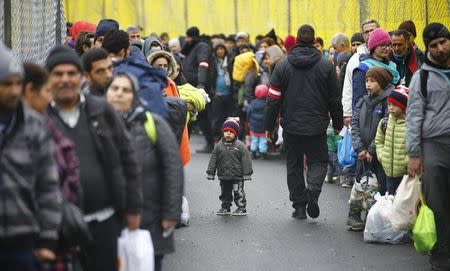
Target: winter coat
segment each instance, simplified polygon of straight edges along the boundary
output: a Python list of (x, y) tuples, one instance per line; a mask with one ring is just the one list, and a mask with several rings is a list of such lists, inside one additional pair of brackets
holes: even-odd
[(358, 154), (364, 150), (368, 151), (372, 156), (376, 156), (375, 138), (379, 121), (388, 115), (387, 104), (387, 98), (394, 88), (391, 84), (381, 94), (377, 95), (368, 94), (358, 101), (352, 120), (351, 128), (352, 126), (352, 141), (354, 150)]
[(178, 221), (180, 217), (184, 183), (183, 170), (177, 142), (173, 133), (167, 122), (156, 114), (152, 114), (155, 123), (157, 138), (156, 143), (153, 143), (146, 132), (144, 125), (146, 118), (145, 114), (135, 118), (127, 120), (126, 124), (133, 138), (132, 143), (137, 152), (140, 176), (139, 180), (142, 184), (142, 188), (144, 199), (141, 228), (149, 230), (151, 233), (156, 255), (163, 255), (174, 251), (174, 245), (173, 234), (167, 238), (162, 237), (163, 230), (161, 224), (161, 219), (172, 219)]
[(245, 100), (249, 103), (253, 100), (255, 99), (255, 95), (254, 91), (256, 87), (260, 82), (260, 77), (252, 70), (248, 72), (245, 78), (243, 86), (245, 98)]
[(167, 76), (172, 80), (173, 80), (178, 77), (179, 73), (179, 68), (180, 68), (176, 61), (175, 57), (170, 53), (163, 50), (162, 50), (151, 53), (149, 52), (148, 56), (146, 58), (150, 66), (152, 62), (157, 59), (161, 57), (165, 57), (168, 61), (168, 66)]
[(393, 77), (391, 81), (391, 85), (397, 85), (400, 80), (400, 75), (396, 69), (396, 65), (391, 61), (385, 63), (378, 61), (374, 59), (369, 55), (362, 55), (360, 58), (361, 62), (357, 68), (353, 72), (353, 79), (352, 77), (353, 82), (352, 107), (353, 112), (355, 111), (355, 107), (358, 101), (367, 94), (367, 91), (365, 83), (365, 77), (368, 70), (372, 67), (381, 67), (385, 68), (390, 72)]
[(264, 126), (265, 108), (266, 104), (266, 100), (264, 99), (255, 99), (250, 102), (250, 105), (247, 113), (248, 117), (249, 126), (250, 130), (256, 133), (265, 133)]
[(352, 100), (353, 96), (353, 82), (352, 78), (354, 69), (357, 68), (360, 63), (360, 56), (362, 55), (369, 54), (369, 50), (365, 44), (363, 44), (357, 48), (357, 52), (352, 56), (348, 62), (346, 67), (345, 76), (343, 84), (342, 95), (342, 101), (344, 117), (351, 117), (353, 110)]
[(160, 69), (151, 67), (140, 51), (134, 51), (130, 56), (123, 60), (115, 63), (114, 71), (115, 73), (122, 72), (130, 72), (139, 82), (140, 89), (139, 94), (142, 99), (146, 102), (145, 106), (148, 111), (152, 112), (164, 117), (168, 117), (168, 109), (161, 92), (167, 85), (167, 75)]
[(406, 121), (407, 129), (407, 134), (406, 138), (407, 150), (409, 157), (421, 156), (421, 145), (424, 140), (438, 140), (441, 138), (450, 137), (450, 82), (448, 77), (443, 73), (443, 69), (427, 61), (422, 65), (421, 69), (428, 71), (427, 90), (426, 98), (422, 93), (421, 84), (420, 71), (416, 72), (412, 79), (410, 86), (410, 91), (408, 100)]
[[(161, 43), (159, 39), (155, 37), (147, 37), (149, 38), (145, 39), (144, 44), (142, 48), (142, 52), (146, 59), (148, 59), (149, 55), (150, 52), (152, 48), (151, 47), (152, 43), (157, 43), (161, 48), (161, 50), (165, 50), (165, 46)], [(149, 62), (150, 64), (150, 61)]]
[[(0, 150), (0, 222), (0, 243), (4, 246), (17, 246), (29, 249), (35, 247), (53, 248), (56, 244), (58, 227), (61, 221), (61, 196), (58, 178), (57, 166), (54, 159), (54, 143), (43, 119), (20, 101), (15, 111), (9, 126), (4, 133), (0, 132), (1, 141)], [(36, 239), (38, 243), (34, 244)]]
[(387, 177), (401, 177), (407, 173), (407, 162), (408, 160), (406, 150), (406, 124), (405, 119), (399, 119), (390, 115), (387, 122), (386, 130), (383, 133), (383, 125), (381, 120), (378, 126), (377, 133), (375, 140), (377, 157), (382, 165)]
[[(109, 193), (111, 193), (115, 209), (119, 216), (127, 214), (140, 214), (142, 207), (142, 189), (141, 184), (138, 179), (139, 173), (136, 157), (136, 151), (133, 147), (130, 136), (123, 124), (112, 107), (107, 103), (105, 99), (87, 95), (84, 104), (81, 105), (81, 110), (84, 110), (87, 118), (90, 129), (89, 131), (95, 146), (94, 147), (98, 154), (104, 175), (110, 189)], [(66, 125), (61, 119), (56, 109), (50, 106), (48, 111), (49, 115), (64, 133)]]
[(397, 66), (397, 70), (399, 73), (403, 84), (408, 87), (411, 81), (413, 74), (419, 69), (422, 64), (422, 60), (414, 48), (415, 47), (410, 47), (406, 55), (402, 57), (396, 57), (394, 54), (392, 60), (396, 65)]
[[(228, 76), (228, 80), (229, 78), (231, 93), (233, 84), (232, 79), (233, 69), (233, 65), (232, 58), (227, 55), (222, 63), (222, 67), (226, 70), (227, 73), (223, 76)], [(217, 65), (219, 64), (219, 61), (216, 57), (214, 60), (214, 64), (213, 69), (214, 67), (213, 79), (211, 82), (212, 89), (215, 92), (217, 78), (218, 76), (218, 69)]]
[(337, 149), (338, 143), (341, 139), (342, 141), (342, 136), (338, 135), (335, 134), (335, 130), (333, 128), (331, 124), (327, 129), (327, 140), (328, 152), (335, 153), (337, 153)]
[(251, 180), (251, 176), (253, 173), (251, 160), (249, 151), (244, 143), (236, 139), (231, 142), (227, 142), (223, 137), (215, 146), (209, 160), (207, 172), (208, 178), (213, 180), (217, 172), (218, 179), (222, 181)]
[(209, 45), (203, 42), (198, 41), (194, 41), (194, 43), (190, 45), (186, 45), (181, 52), (186, 56), (183, 60), (183, 72), (189, 84), (197, 87), (206, 88), (205, 90), (209, 91), (211, 87), (210, 69), (212, 69), (212, 50)]
[(298, 44), (291, 49), (291, 53), (277, 64), (271, 76), (270, 83), (269, 96), (267, 100), (266, 109), (265, 125), (266, 131), (273, 131), (278, 113), (281, 108), (281, 125), (286, 132), (296, 135), (324, 135), (329, 124), (330, 114), (332, 119), (335, 130), (341, 130), (343, 125), (342, 108), (340, 92), (335, 69), (332, 63), (322, 59), (320, 52), (312, 45)]

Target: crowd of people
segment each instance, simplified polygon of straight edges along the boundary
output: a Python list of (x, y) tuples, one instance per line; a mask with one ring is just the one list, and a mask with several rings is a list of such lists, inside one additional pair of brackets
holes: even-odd
[[(42, 65), (22, 62), (4, 45), (0, 44), (0, 207), (0, 265), (2, 270), (118, 270), (117, 241), (123, 228), (133, 231), (140, 228), (150, 231), (153, 242), (155, 270), (162, 270), (163, 256), (174, 251), (173, 229), (179, 226), (184, 187), (183, 167), (191, 160), (190, 135), (198, 126), (205, 141), (204, 147), (195, 151), (211, 154), (207, 172), (207, 179), (219, 178), (221, 189), (219, 215), (247, 215), (244, 184), (253, 174), (252, 159), (268, 159), (281, 151), (285, 152), (289, 195), (296, 219), (317, 218), (320, 214), (319, 199), (324, 181), (351, 188), (367, 168), (377, 175), (380, 192), (394, 195), (404, 175), (421, 175), (425, 201), (433, 211), (436, 223), (437, 241), (429, 257), (433, 270), (450, 270), (450, 199), (450, 31), (441, 23), (431, 23), (423, 29), (424, 53), (415, 45), (417, 34), (413, 21), (406, 21), (388, 32), (375, 19), (363, 22), (359, 33), (334, 35), (328, 50), (311, 25), (301, 25), (296, 36), (278, 37), (274, 30), (256, 37), (253, 45), (248, 33), (205, 35), (196, 27), (190, 27), (184, 36), (171, 39), (167, 33), (145, 37), (138, 26), (123, 27), (113, 19), (103, 19), (98, 24), (82, 21), (69, 25), (67, 45), (54, 47)], [(358, 163), (343, 168), (338, 161), (338, 142), (346, 132), (350, 133)], [(347, 229), (356, 231), (365, 230), (360, 208), (350, 202)], [(237, 209), (231, 212), (233, 199)]]

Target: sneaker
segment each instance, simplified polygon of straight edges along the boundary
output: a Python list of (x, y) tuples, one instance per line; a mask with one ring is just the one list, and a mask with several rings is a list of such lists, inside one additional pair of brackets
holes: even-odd
[(226, 216), (231, 215), (231, 213), (230, 208), (223, 208), (219, 209), (216, 213), (217, 215), (222, 216)]
[(351, 217), (347, 219), (346, 229), (349, 231), (364, 231), (365, 227), (365, 225), (363, 221), (359, 219), (360, 220), (353, 218), (355, 217)]
[(342, 183), (341, 187), (346, 188), (352, 188), (353, 186), (353, 182), (348, 178), (347, 177), (343, 183)]
[(305, 206), (301, 206), (301, 207), (296, 208), (294, 212), (292, 213), (292, 217), (296, 219), (305, 219), (307, 218), (306, 214), (306, 210)]
[(233, 211), (232, 215), (235, 216), (246, 216), (247, 214), (247, 212), (245, 208), (240, 207), (238, 208), (234, 211)]
[(314, 218), (315, 218), (319, 217), (320, 213), (320, 209), (318, 203), (318, 197), (317, 197), (314, 195), (311, 194), (314, 192), (308, 191), (308, 201), (306, 210), (309, 217)]

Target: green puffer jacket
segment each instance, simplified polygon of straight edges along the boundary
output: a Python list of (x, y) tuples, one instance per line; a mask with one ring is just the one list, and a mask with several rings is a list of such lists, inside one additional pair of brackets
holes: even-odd
[(399, 119), (390, 115), (385, 128), (385, 132), (383, 132), (383, 120), (379, 123), (375, 143), (377, 156), (382, 165), (387, 177), (401, 177), (406, 174), (408, 158), (406, 150), (406, 124), (405, 119)]
[(227, 142), (223, 137), (215, 146), (210, 158), (207, 171), (207, 178), (213, 180), (217, 170), (218, 179), (222, 181), (251, 180), (251, 176), (253, 172), (252, 168), (252, 164), (249, 151), (243, 142), (236, 140), (232, 142)]

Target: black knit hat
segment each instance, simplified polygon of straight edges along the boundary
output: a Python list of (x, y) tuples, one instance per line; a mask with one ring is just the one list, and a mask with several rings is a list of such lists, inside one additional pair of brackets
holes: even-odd
[(200, 31), (198, 27), (194, 26), (192, 27), (191, 27), (186, 31), (186, 35), (190, 37), (195, 38), (200, 36)]
[(429, 44), (432, 40), (433, 40), (437, 38), (445, 38), (450, 40), (450, 33), (447, 27), (440, 23), (432, 23), (428, 25), (424, 28), (423, 35), (423, 40), (426, 47), (427, 49)]
[(83, 71), (81, 58), (78, 55), (74, 50), (69, 47), (65, 46), (58, 46), (53, 49), (50, 53), (46, 60), (45, 67), (50, 71), (56, 66), (62, 64), (72, 64), (76, 66), (79, 70), (81, 72)]
[(361, 42), (361, 44), (365, 43), (363, 36), (360, 32), (357, 32), (353, 34), (351, 38), (351, 44), (353, 44), (355, 42)]

